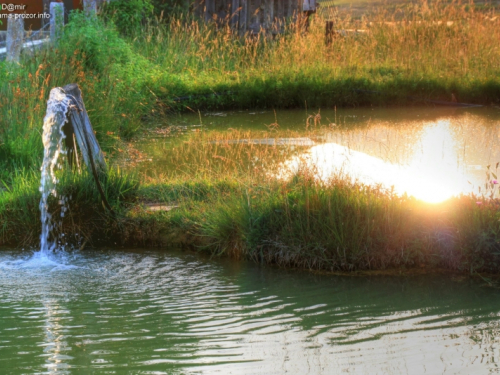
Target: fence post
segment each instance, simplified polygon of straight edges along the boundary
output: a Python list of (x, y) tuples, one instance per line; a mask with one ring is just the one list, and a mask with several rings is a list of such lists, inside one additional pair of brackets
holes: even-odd
[(327, 46), (331, 44), (334, 38), (335, 34), (334, 25), (334, 21), (326, 21), (325, 26), (325, 45)]
[(233, 29), (237, 29), (240, 19), (240, 1), (238, 0), (232, 0), (230, 14), (230, 24)]
[(239, 22), (239, 26), (240, 32), (242, 35), (246, 33), (248, 24), (247, 19), (248, 21), (248, 4), (249, 0), (240, 0), (240, 6), (241, 8)]
[(8, 18), (7, 34), (6, 47), (7, 52), (6, 61), (19, 62), (20, 54), (23, 46), (24, 32), (24, 19), (20, 18)]
[(51, 42), (55, 44), (62, 34), (64, 23), (64, 4), (62, 3), (50, 2), (50, 16), (51, 14), (50, 23), (50, 36)]
[(264, 9), (264, 22), (266, 31), (271, 32), (272, 32), (272, 28), (274, 19), (274, 0), (268, 0), (265, 2)]
[(192, 11), (196, 18), (201, 19), (203, 18), (204, 2), (205, 4), (204, 0), (195, 0), (192, 6)]
[(97, 12), (97, 5), (96, 0), (83, 0), (84, 11), (87, 16), (89, 17), (94, 16)]
[(213, 16), (215, 12), (215, 0), (205, 0), (205, 21), (207, 22), (213, 19)]

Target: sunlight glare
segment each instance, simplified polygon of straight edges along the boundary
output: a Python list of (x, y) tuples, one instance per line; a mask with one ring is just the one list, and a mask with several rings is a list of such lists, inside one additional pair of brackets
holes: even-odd
[(421, 200), (431, 203), (439, 203), (455, 195), (472, 192), (474, 186), (467, 181), (473, 179), (467, 175), (464, 167), (460, 165), (449, 121), (439, 121), (429, 125), (416, 145), (414, 153), (408, 165), (391, 164), (379, 158), (353, 150), (335, 143), (326, 143), (312, 147), (307, 153), (293, 158), (285, 163), (277, 177), (285, 178), (304, 169), (312, 170), (316, 178), (325, 182), (337, 175), (346, 176), (355, 181), (369, 185), (380, 186), (399, 195), (407, 194)]

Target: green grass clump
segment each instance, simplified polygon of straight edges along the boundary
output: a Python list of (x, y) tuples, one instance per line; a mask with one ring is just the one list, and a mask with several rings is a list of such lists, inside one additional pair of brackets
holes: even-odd
[(498, 273), (500, 269), (500, 228), (497, 202), (485, 201), (479, 205), (473, 196), (458, 197), (437, 205), (426, 204), (411, 197), (399, 197), (375, 188), (354, 184), (341, 179), (333, 179), (325, 184), (319, 184), (304, 173), (287, 182), (268, 182), (253, 186), (239, 180), (207, 180), (194, 182), (178, 180), (174, 182), (148, 184), (139, 191), (139, 200), (162, 202), (175, 208), (167, 212), (152, 212), (139, 205), (128, 213), (130, 222), (143, 223), (129, 239), (142, 237), (140, 228), (146, 229), (153, 243), (160, 245), (182, 245), (218, 256), (252, 259), (258, 262), (277, 264), (281, 266), (336, 271), (375, 270), (397, 268), (440, 268), (463, 272), (487, 272)]
[[(136, 198), (139, 184), (133, 175), (126, 175), (111, 168), (107, 177), (101, 178), (101, 182), (106, 198), (114, 212), (112, 215), (104, 207), (92, 176), (87, 173), (74, 173), (70, 170), (59, 173), (57, 190), (58, 197), (50, 196), (49, 201), (49, 210), (53, 218), (54, 227), (52, 231), (52, 237), (62, 239), (61, 234), (65, 234), (65, 241), (73, 245), (84, 241), (92, 244), (109, 243), (116, 234), (113, 229), (122, 213)], [(0, 246), (38, 246), (41, 229), (40, 214), (39, 206), (40, 202), (40, 177), (38, 172), (33, 170), (19, 170), (7, 181), (1, 181), (3, 185), (0, 191)], [(61, 217), (62, 207), (60, 199), (65, 199), (67, 211)]]
[(133, 69), (144, 68), (146, 61), (133, 53), (129, 44), (120, 37), (115, 30), (97, 19), (88, 19), (79, 13), (74, 13), (56, 49), (48, 49), (27, 57), (18, 65), (0, 61), (0, 178), (7, 178), (11, 171), (24, 168), (37, 169), (41, 163), (43, 152), (41, 137), (43, 120), (46, 110), (46, 104), (51, 89), (71, 83), (77, 83), (81, 88), (86, 108), (100, 143), (106, 152), (115, 149), (120, 139), (128, 139), (142, 126), (141, 118), (153, 105), (147, 94), (138, 94), (140, 83), (131, 73), (125, 78), (118, 73), (122, 71), (132, 72)]

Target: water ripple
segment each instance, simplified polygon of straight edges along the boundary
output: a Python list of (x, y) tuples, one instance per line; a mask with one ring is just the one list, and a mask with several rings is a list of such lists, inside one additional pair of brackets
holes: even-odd
[(192, 373), (281, 374), (285, 372), (307, 374), (355, 372), (379, 374), (464, 373), (488, 373), (497, 371), (496, 365), (500, 357), (500, 299), (497, 291), (483, 288), (472, 281), (458, 283), (441, 276), (420, 278), (347, 278), (260, 268), (253, 265), (208, 261), (185, 254), (167, 255), (155, 252), (95, 252), (66, 254), (48, 265), (16, 252), (3, 251), (0, 256), (0, 365), (7, 373), (20, 374), (28, 372), (59, 374), (101, 369), (147, 373)]

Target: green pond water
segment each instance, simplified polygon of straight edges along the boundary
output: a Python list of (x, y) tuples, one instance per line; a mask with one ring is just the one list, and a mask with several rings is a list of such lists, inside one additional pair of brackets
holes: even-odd
[[(500, 290), (486, 286), (484, 281), (445, 275), (357, 277), (325, 275), (259, 266), (251, 263), (205, 259), (195, 254), (166, 250), (59, 251), (47, 257), (30, 251), (0, 250), (0, 374), (342, 374), (487, 374), (500, 372)], [(447, 108), (372, 109), (204, 113), (171, 118), (163, 130), (150, 133), (133, 145), (141, 153), (125, 164), (147, 175), (189, 173), (207, 158), (214, 172), (220, 160), (242, 155), (241, 170), (256, 164), (255, 154), (282, 156), (273, 166), (274, 178), (302, 164), (315, 167), (316, 178), (325, 179), (340, 168), (366, 183), (378, 183), (435, 202), (455, 194), (475, 192), (493, 178), (500, 155), (500, 110), (496, 108), (451, 109)], [(193, 147), (180, 147), (196, 137)], [(491, 192), (498, 194), (497, 184)]]
[[(340, 171), (363, 183), (381, 185), (389, 189), (393, 186), (397, 193), (405, 193), (430, 202), (439, 202), (458, 194), (498, 193), (498, 186), (490, 185), (499, 172), (497, 164), (500, 160), (500, 107), (467, 108), (417, 107), (413, 108), (373, 108), (330, 110), (302, 110), (195, 113), (171, 118), (163, 130), (148, 134), (134, 145), (143, 153), (134, 167), (151, 176), (156, 176), (161, 171), (168, 173), (198, 173), (195, 167), (209, 161), (214, 174), (225, 169), (212, 167), (227, 161), (237, 163), (241, 170), (254, 167), (257, 162), (276, 175), (286, 176), (305, 166), (314, 170), (318, 179), (326, 180)], [(279, 161), (270, 166), (267, 160), (259, 160), (260, 154)], [(181, 145), (193, 139), (200, 141), (190, 148)], [(280, 152), (262, 152), (263, 148), (279, 148)]]
[(454, 278), (449, 275), (353, 277), (314, 274), (295, 270), (284, 270), (247, 263), (205, 259), (193, 254), (147, 250), (124, 251), (115, 249), (109, 251), (61, 252), (48, 258), (34, 257), (25, 252), (3, 250), (0, 255), (0, 374), (338, 374), (497, 374), (500, 357), (500, 291), (486, 286), (477, 280)]

